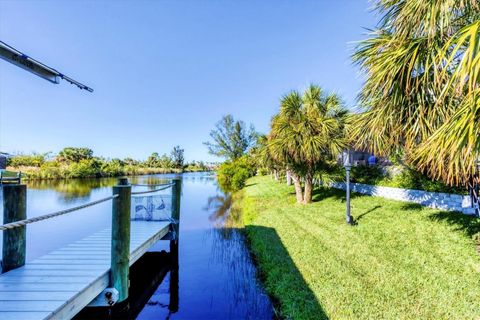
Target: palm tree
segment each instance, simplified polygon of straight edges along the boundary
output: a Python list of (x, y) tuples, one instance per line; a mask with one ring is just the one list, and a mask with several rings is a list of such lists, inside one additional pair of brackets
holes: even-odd
[(360, 103), (367, 109), (355, 119), (351, 127), (353, 140), (357, 147), (369, 149), (378, 154), (388, 155), (400, 149), (404, 152), (407, 162), (437, 179), (441, 179), (450, 184), (468, 184), (474, 173), (480, 149), (479, 129), (480, 111), (480, 5), (478, 0), (378, 0), (376, 9), (383, 14), (378, 27), (368, 39), (360, 42), (353, 57), (367, 76), (360, 97)]
[[(282, 163), (290, 172), (295, 187), (297, 202), (306, 204), (312, 201), (312, 188), (314, 172), (317, 167), (339, 154), (345, 147), (345, 140), (344, 131), (347, 112), (342, 105), (340, 98), (334, 94), (327, 94), (318, 86), (312, 85), (301, 95), (298, 91), (293, 91), (283, 97), (279, 112), (272, 120), (268, 146), (272, 157), (278, 162)], [(304, 190), (301, 184), (302, 178), (304, 182)]]

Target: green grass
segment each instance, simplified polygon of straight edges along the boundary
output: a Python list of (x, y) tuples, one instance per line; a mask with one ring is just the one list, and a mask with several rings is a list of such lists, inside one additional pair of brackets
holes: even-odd
[(259, 270), (267, 292), (277, 301), (279, 311), (282, 317), (296, 319), (480, 319), (480, 259), (474, 237), (480, 230), (480, 220), (457, 213), (427, 209), (416, 205), (373, 197), (355, 195), (352, 200), (352, 212), (359, 224), (353, 227), (346, 225), (344, 215), (345, 210), (344, 193), (329, 189), (316, 190), (313, 204), (305, 206), (296, 204), (292, 188), (274, 181), (267, 177), (255, 177), (248, 180), (236, 206), (242, 207), (249, 246), (257, 261)]

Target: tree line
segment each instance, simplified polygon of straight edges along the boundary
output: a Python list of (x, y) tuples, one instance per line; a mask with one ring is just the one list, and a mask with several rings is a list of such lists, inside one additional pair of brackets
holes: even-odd
[(207, 171), (211, 169), (204, 161), (194, 161), (187, 163), (184, 158), (184, 150), (179, 146), (175, 146), (169, 154), (164, 154), (160, 156), (157, 152), (152, 153), (146, 160), (142, 161), (127, 157), (123, 159), (117, 158), (109, 159), (102, 157), (95, 156), (92, 149), (81, 147), (67, 147), (63, 149), (55, 155), (48, 153), (18, 154), (8, 158), (7, 164), (10, 170), (21, 171), (25, 174), (27, 178), (34, 179), (71, 178), (102, 177), (109, 177), (125, 175), (147, 174), (192, 171)]

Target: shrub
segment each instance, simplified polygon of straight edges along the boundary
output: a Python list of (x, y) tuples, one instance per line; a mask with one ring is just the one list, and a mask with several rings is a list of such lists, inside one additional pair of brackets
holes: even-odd
[(12, 157), (8, 159), (7, 164), (8, 166), (15, 167), (19, 167), (23, 166), (28, 167), (40, 167), (45, 161), (46, 154), (34, 154), (30, 155), (20, 154)]
[(351, 181), (359, 183), (366, 184), (376, 185), (381, 183), (381, 182), (389, 179), (389, 174), (380, 166), (360, 166), (352, 167), (351, 174)]
[(233, 161), (227, 161), (220, 165), (217, 172), (217, 176), (218, 182), (222, 190), (226, 192), (232, 192), (237, 191), (243, 188), (247, 179), (255, 174), (256, 169), (251, 158), (248, 156), (243, 156)]
[(83, 159), (78, 162), (75, 162), (68, 165), (68, 169), (67, 178), (77, 178), (96, 177), (100, 176), (101, 171), (100, 170), (101, 166), (101, 162), (96, 159)]
[(113, 159), (113, 160), (107, 162), (103, 162), (101, 166), (101, 172), (102, 176), (107, 176), (111, 177), (124, 175), (125, 173), (124, 166), (123, 162), (117, 159)]

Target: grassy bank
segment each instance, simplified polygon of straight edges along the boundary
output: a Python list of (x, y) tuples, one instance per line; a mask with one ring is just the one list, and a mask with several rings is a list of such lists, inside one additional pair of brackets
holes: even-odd
[(305, 206), (295, 204), (293, 189), (272, 180), (268, 177), (255, 177), (249, 179), (238, 204), (242, 207), (246, 232), (252, 252), (256, 258), (267, 292), (279, 302), (279, 310), (283, 317), (297, 319), (475, 319), (480, 318), (480, 259), (474, 238), (480, 230), (480, 220), (455, 213), (438, 211), (410, 204), (378, 198), (357, 195), (352, 198), (352, 212), (359, 224), (353, 228), (345, 224), (343, 193), (337, 190), (321, 189), (315, 191), (313, 204)]

